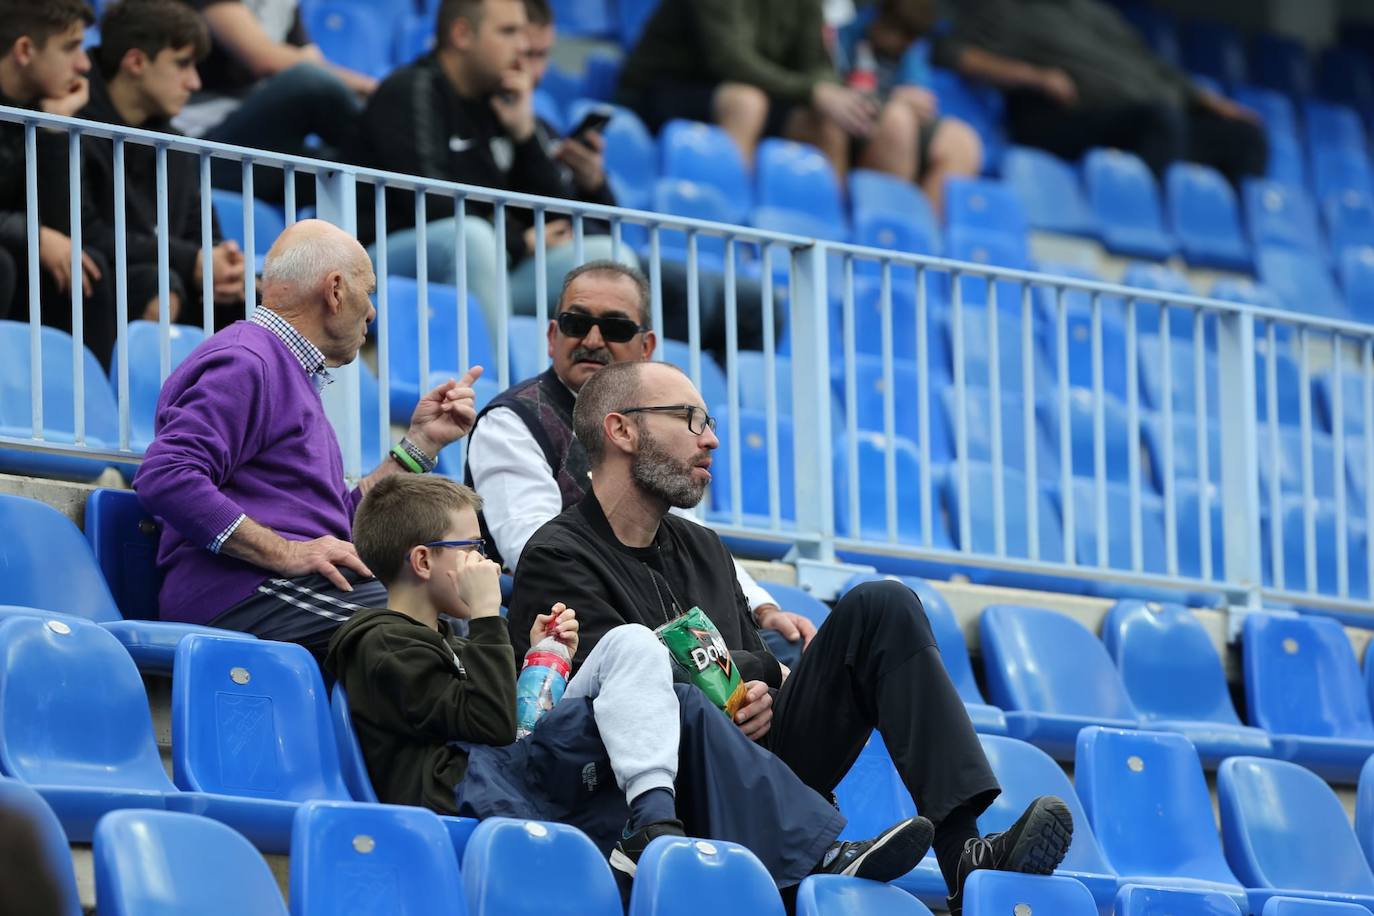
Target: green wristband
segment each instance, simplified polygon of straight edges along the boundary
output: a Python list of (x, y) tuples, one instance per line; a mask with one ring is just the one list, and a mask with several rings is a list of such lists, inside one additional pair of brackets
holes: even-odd
[(424, 473), (423, 468), (419, 464), (400, 444), (393, 446), (390, 452), (391, 456), (403, 467), (409, 471), (416, 474)]

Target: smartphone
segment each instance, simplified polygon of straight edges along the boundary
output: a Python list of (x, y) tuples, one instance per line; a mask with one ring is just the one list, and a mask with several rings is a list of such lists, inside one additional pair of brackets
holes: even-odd
[(615, 115), (615, 109), (607, 105), (599, 105), (590, 108), (586, 114), (568, 135), (569, 139), (582, 140), (588, 132), (602, 132)]

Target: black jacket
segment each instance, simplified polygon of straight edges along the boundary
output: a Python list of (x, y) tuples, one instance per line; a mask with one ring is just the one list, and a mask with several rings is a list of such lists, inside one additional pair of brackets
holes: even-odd
[[(0, 244), (12, 251), (26, 252), (27, 243), (27, 222), (26, 169), (24, 129), (20, 123), (0, 120)], [(37, 133), (38, 155), (38, 188), (53, 188), (55, 193), (39, 192), (39, 224), (55, 227), (65, 226), (67, 221), (65, 206), (68, 181), (68, 157), (66, 136), (63, 132), (39, 129)], [(0, 94), (0, 106), (32, 109), (30, 105), (22, 105)], [(6, 303), (0, 303), (1, 311)]]
[(466, 774), (468, 753), (449, 742), (504, 746), (515, 741), (515, 664), (505, 620), (496, 616), (469, 621), (469, 638), (456, 637), (441, 618), (439, 633), (399, 612), (380, 609), (358, 612), (332, 637), (323, 667), (347, 692), (353, 722), (376, 794), (381, 802), (422, 806), (444, 814), (458, 814), (453, 790)]
[(698, 605), (718, 627), (743, 678), (781, 686), (780, 664), (762, 642), (738, 583), (730, 552), (713, 531), (690, 520), (668, 515), (661, 520), (654, 544), (645, 548), (627, 547), (617, 539), (593, 491), (587, 497), (541, 527), (527, 542), (517, 567), (509, 614), (514, 650), (523, 655), (534, 618), (559, 601), (576, 611), (579, 622), (579, 644), (574, 671), (611, 627), (634, 622), (653, 628)]

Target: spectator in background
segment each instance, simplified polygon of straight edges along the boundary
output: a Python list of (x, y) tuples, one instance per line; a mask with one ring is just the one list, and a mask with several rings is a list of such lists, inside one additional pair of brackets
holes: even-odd
[[(374, 78), (326, 60), (318, 46), (311, 43), (302, 22), (298, 0), (183, 0), (204, 15), (212, 40), (211, 51), (201, 70), (202, 89), (176, 120), (176, 126), (191, 136), (280, 153), (333, 158), (350, 143), (361, 103), (377, 86)], [(284, 191), (281, 171), (260, 168), (255, 175), (255, 197), (280, 201)], [(238, 164), (226, 161), (216, 166), (215, 185), (237, 190), (241, 180)], [(312, 134), (325, 144), (322, 149), (309, 149), (306, 142)], [(313, 187), (304, 187), (305, 197), (313, 193)]]
[(849, 85), (869, 91), (883, 104), (878, 119), (883, 142), (857, 144), (857, 160), (868, 167), (919, 183), (937, 213), (943, 213), (944, 182), (948, 177), (978, 175), (982, 166), (982, 142), (968, 123), (940, 114), (937, 99), (927, 86), (930, 72), (915, 43), (928, 35), (937, 21), (935, 0), (883, 0), (861, 12), (848, 26), (839, 30), (837, 46), (840, 70)]
[(965, 0), (955, 6), (952, 32), (935, 45), (933, 62), (1006, 89), (1007, 125), (1013, 142), (1042, 148), (1073, 160), (1094, 146), (1116, 147), (1136, 153), (1159, 175), (1173, 161), (1188, 160), (1213, 166), (1233, 181), (1264, 173), (1267, 157), (1266, 141), (1256, 114), (1193, 82), (1187, 74), (1158, 57), (1117, 10), (1099, 0)]
[[(524, 0), (443, 0), (438, 14), (435, 52), (389, 75), (368, 103), (352, 160), (359, 165), (507, 191), (562, 198), (607, 195), (599, 138), (553, 148), (531, 108), (534, 76), (526, 66), (527, 24)], [(514, 271), (511, 288), (529, 296), (514, 301), (516, 312), (533, 313), (534, 227), (530, 214), (507, 207), (504, 239), (497, 239), (489, 206), (469, 203), (465, 212), (464, 233), (468, 290), (477, 296), (493, 329), (509, 311), (498, 295), (497, 244), (505, 245), (507, 269)], [(431, 196), (427, 213), (427, 275), (430, 280), (455, 284), (457, 227), (452, 200)], [(387, 193), (387, 250), (389, 271), (414, 277), (418, 239), (414, 226), (413, 194)], [(553, 217), (546, 224), (547, 265), (553, 288), (576, 263), (571, 222)], [(613, 247), (609, 237), (588, 235), (583, 244), (585, 259), (610, 258)], [(374, 195), (360, 190), (359, 234), (370, 235), (375, 225), (368, 205)], [(634, 254), (624, 247), (620, 257), (634, 263)]]
[[(209, 52), (207, 26), (196, 13), (177, 0), (124, 0), (106, 9), (100, 23), (102, 45), (93, 51), (98, 66), (90, 78), (90, 101), (78, 114), (89, 120), (176, 134), (170, 123), (200, 84), (195, 65)], [(196, 326), (203, 321), (202, 284), (206, 256), (201, 247), (201, 201), (197, 156), (169, 151), (166, 176), (167, 206), (169, 317)], [(147, 144), (127, 143), (125, 147), (125, 243), (128, 262), (127, 287), (130, 317), (156, 320), (159, 311), (157, 183), (155, 149)], [(86, 238), (113, 264), (115, 260), (115, 233), (113, 145), (105, 139), (93, 138), (84, 142), (83, 184)], [(235, 241), (217, 241), (209, 253), (215, 305), (242, 317), (245, 260)], [(221, 238), (212, 212), (212, 239)]]
[[(78, 275), (73, 278), (68, 206), (68, 148), (65, 137), (54, 131), (37, 131), (38, 187), (55, 192), (39, 191), (38, 278), (29, 275), (25, 137), (21, 124), (0, 121), (0, 318), (27, 320), (30, 284), (37, 279), (43, 323), (70, 332), (73, 326), (70, 296), (73, 281), (82, 287), (84, 342), (107, 366), (115, 337), (115, 315), (107, 265), (97, 252), (83, 244)], [(95, 20), (85, 0), (0, 0), (0, 105), (71, 116), (87, 102), (90, 62), (83, 48), (84, 29)]]

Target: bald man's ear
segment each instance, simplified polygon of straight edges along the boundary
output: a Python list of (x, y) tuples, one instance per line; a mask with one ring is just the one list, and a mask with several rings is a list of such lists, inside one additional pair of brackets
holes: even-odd
[(337, 314), (342, 310), (344, 294), (344, 279), (342, 271), (335, 270), (328, 273), (323, 282), (323, 295), (331, 314)]
[(638, 429), (630, 418), (618, 413), (609, 413), (603, 420), (603, 433), (607, 446), (615, 449), (625, 454), (632, 454), (637, 450), (638, 434)]

